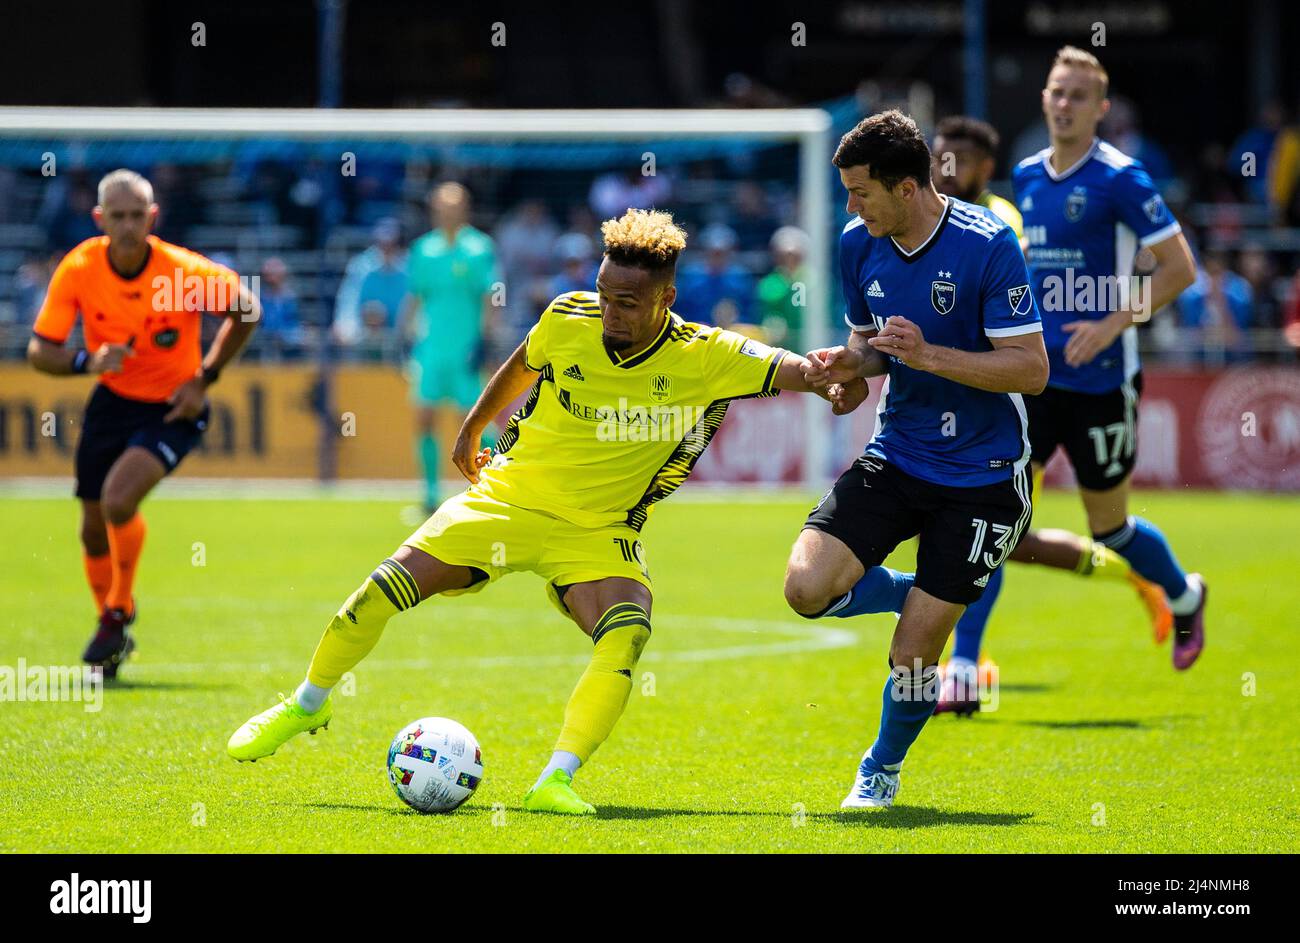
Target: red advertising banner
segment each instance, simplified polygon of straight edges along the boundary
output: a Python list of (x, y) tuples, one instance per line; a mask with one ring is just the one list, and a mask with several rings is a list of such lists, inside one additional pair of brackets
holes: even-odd
[[(1135, 484), (1149, 487), (1254, 490), (1300, 492), (1300, 368), (1259, 366), (1217, 371), (1146, 369), (1139, 418), (1139, 457), (1134, 476)], [(701, 460), (693, 477), (696, 481), (792, 484), (801, 482), (807, 453), (809, 420), (803, 395), (785, 393), (775, 398), (733, 402), (713, 444)], [(875, 380), (871, 398), (849, 417), (829, 417), (829, 406), (823, 404), (831, 442), (831, 477), (858, 456), (874, 430), (876, 400), (883, 381)], [(1048, 466), (1049, 484), (1070, 485), (1074, 477), (1060, 452)]]

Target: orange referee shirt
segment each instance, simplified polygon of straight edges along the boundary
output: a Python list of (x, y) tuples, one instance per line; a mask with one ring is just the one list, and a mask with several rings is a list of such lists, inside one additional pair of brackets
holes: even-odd
[(199, 254), (151, 236), (147, 237), (151, 252), (142, 272), (128, 280), (116, 273), (108, 261), (108, 236), (92, 237), (71, 250), (57, 266), (33, 329), (38, 336), (57, 344), (65, 343), (80, 312), (87, 349), (93, 352), (105, 343), (133, 345), (134, 356), (127, 357), (120, 372), (100, 374), (99, 381), (120, 396), (147, 402), (165, 402), (178, 387), (193, 377), (201, 366), (201, 317), (205, 311), (218, 315), (238, 305), (239, 277), (231, 270)]

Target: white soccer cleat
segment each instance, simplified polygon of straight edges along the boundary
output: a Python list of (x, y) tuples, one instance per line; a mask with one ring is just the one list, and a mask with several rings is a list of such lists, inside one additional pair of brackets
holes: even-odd
[(872, 771), (865, 774), (860, 766), (852, 789), (840, 805), (842, 809), (865, 808), (886, 808), (891, 807), (899, 787), (899, 776), (897, 772)]

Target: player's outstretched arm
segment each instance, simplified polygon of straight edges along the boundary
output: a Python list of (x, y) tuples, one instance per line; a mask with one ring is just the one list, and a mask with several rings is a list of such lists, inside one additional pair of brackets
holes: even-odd
[(70, 349), (38, 336), (33, 336), (29, 341), (26, 353), (27, 359), (38, 371), (54, 375), (86, 374), (97, 374), (120, 371), (125, 359), (135, 353), (130, 344), (104, 344), (94, 352), (81, 349)]
[(481, 394), (462, 425), (454, 447), (453, 462), (471, 483), (477, 483), (480, 469), (486, 464), (490, 456), (489, 449), (480, 449), (482, 432), (495, 417), (535, 382), (539, 373), (527, 366), (527, 342), (519, 346), (511, 356), (495, 373)]
[(970, 387), (996, 393), (1038, 394), (1045, 388), (1049, 374), (1048, 360), (1041, 332), (989, 338), (994, 350), (978, 352), (959, 350), (927, 343), (919, 327), (905, 318), (895, 316), (888, 319), (879, 334), (868, 341), (876, 351), (893, 356), (914, 369), (923, 370)]
[(888, 360), (868, 343), (878, 332), (853, 330), (845, 345), (841, 346), (810, 351), (806, 358), (807, 366), (803, 373), (805, 377), (815, 388), (823, 388), (830, 384), (846, 384), (858, 379), (883, 375), (888, 371)]
[(225, 311), (212, 313), (223, 316), (224, 320), (202, 361), (200, 372), (173, 392), (168, 401), (172, 407), (164, 417), (164, 422), (195, 419), (203, 411), (208, 387), (214, 383), (224, 367), (233, 360), (247, 343), (261, 318), (261, 308), (256, 296), (241, 283), (235, 304)]

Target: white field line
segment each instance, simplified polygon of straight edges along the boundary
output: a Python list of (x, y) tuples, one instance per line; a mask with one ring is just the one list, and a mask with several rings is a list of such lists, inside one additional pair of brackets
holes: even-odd
[[(675, 615), (669, 614), (651, 618), (656, 627), (754, 634), (770, 633), (785, 636), (780, 640), (698, 649), (656, 651), (652, 641), (641, 662), (678, 662), (693, 663), (798, 654), (847, 648), (859, 642), (858, 633), (845, 629), (790, 621), (731, 617)], [(581, 665), (588, 663), (591, 657), (579, 646), (574, 654), (455, 656), (413, 659), (366, 659), (361, 665), (397, 669), (424, 670), (452, 665), (475, 667)], [(150, 663), (146, 661), (138, 664), (141, 669), (154, 673), (186, 674), (213, 670), (270, 671), (274, 667), (267, 662), (249, 663), (213, 662), (195, 663)], [(512, 614), (536, 614), (537, 609), (456, 605), (447, 609), (449, 616), (497, 619)], [(302, 611), (313, 603), (222, 597), (221, 602), (241, 604), (264, 610), (271, 608)], [(190, 598), (155, 602), (154, 612), (168, 608), (211, 609), (211, 601)], [(579, 641), (577, 629), (565, 622), (556, 625), (557, 630), (566, 631)]]
[[(424, 487), (423, 482), (414, 480), (378, 480), (362, 479), (325, 483), (305, 479), (223, 478), (168, 478), (161, 484), (150, 500), (204, 500), (255, 501), (331, 500), (392, 502), (406, 499), (414, 503)], [(819, 494), (799, 486), (747, 484), (743, 486), (714, 482), (688, 482), (670, 498), (675, 503), (768, 503), (785, 500), (800, 501), (815, 500)], [(73, 480), (69, 477), (14, 477), (0, 480), (0, 498), (28, 500), (73, 500)], [(461, 490), (465, 481), (444, 481), (441, 488), (448, 494)]]

